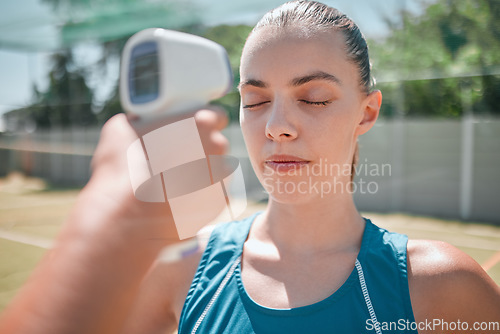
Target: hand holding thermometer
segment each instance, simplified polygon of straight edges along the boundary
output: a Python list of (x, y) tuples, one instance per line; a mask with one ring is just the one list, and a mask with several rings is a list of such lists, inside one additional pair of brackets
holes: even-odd
[[(194, 117), (185, 117), (208, 105), (210, 101), (226, 94), (232, 87), (232, 74), (225, 49), (217, 43), (194, 35), (162, 29), (146, 29), (132, 36), (126, 44), (122, 56), (120, 84), (121, 103), (136, 129), (142, 136), (132, 143), (127, 152), (130, 180), (136, 198), (144, 202), (168, 202), (179, 238), (184, 239), (194, 236), (200, 228), (218, 217), (225, 220), (238, 216), (246, 206), (243, 176), (238, 160), (229, 156), (215, 156), (205, 151)], [(233, 199), (234, 189), (229, 185), (235, 183), (239, 185), (244, 201)], [(177, 249), (176, 253), (183, 254), (187, 251)], [(144, 125), (150, 128), (144, 132)]]
[(227, 54), (225, 50), (221, 45), (201, 37), (180, 32), (156, 28), (151, 28), (139, 32), (131, 37), (126, 44), (122, 54), (122, 60), (120, 78), (120, 96), (123, 109), (133, 118), (159, 118), (155, 116), (180, 114), (201, 108), (212, 100), (223, 96), (231, 89), (232, 81), (232, 74)]

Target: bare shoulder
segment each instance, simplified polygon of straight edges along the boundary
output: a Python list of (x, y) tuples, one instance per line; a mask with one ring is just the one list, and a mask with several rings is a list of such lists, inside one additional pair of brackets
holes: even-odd
[(408, 245), (408, 275), (412, 304), (416, 320), (421, 321), (436, 319), (443, 319), (449, 321), (466, 321), (472, 323), (478, 321), (499, 321), (500, 307), (500, 290), (498, 286), (488, 275), (475, 260), (465, 253), (450, 244), (441, 241), (421, 240), (409, 240)]
[(164, 333), (175, 330), (177, 328), (184, 301), (187, 295), (201, 258), (205, 249), (214, 226), (211, 225), (201, 230), (196, 237), (198, 247), (194, 250), (185, 249), (189, 255), (175, 260), (171, 260), (165, 261), (165, 257), (160, 256), (157, 262), (144, 279), (132, 312), (126, 324), (124, 333)]
[(425, 277), (450, 273), (456, 274), (461, 273), (474, 273), (478, 274), (484, 272), (479, 264), (468, 255), (457, 248), (445, 242), (433, 240), (408, 240), (408, 255), (412, 268), (412, 274), (417, 277)]

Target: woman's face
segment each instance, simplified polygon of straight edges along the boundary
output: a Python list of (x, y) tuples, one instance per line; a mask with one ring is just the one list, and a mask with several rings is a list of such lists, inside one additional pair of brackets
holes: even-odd
[(273, 199), (282, 202), (307, 201), (314, 198), (332, 196), (348, 192), (349, 174), (358, 135), (367, 132), (377, 117), (380, 104), (380, 92), (376, 98), (363, 92), (359, 83), (359, 69), (346, 57), (344, 40), (341, 33), (333, 31), (315, 33), (307, 37), (299, 31), (278, 32), (272, 28), (262, 28), (250, 36), (243, 51), (240, 70), (240, 89), (241, 97), (240, 118), (242, 130), (252, 165), (260, 181)]

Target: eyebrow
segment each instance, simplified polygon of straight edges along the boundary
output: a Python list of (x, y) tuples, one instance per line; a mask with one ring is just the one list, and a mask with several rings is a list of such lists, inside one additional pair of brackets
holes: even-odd
[(291, 85), (294, 86), (299, 86), (315, 80), (324, 80), (332, 82), (338, 85), (342, 84), (340, 80), (335, 76), (331, 74), (322, 71), (318, 71), (308, 75), (296, 78), (291, 81)]
[[(311, 74), (296, 78), (292, 79), (289, 86), (296, 86), (294, 87), (300, 86), (312, 81), (317, 80), (324, 80), (332, 82), (340, 86), (343, 83), (337, 77), (331, 74), (322, 71), (318, 71)], [(255, 79), (250, 79), (239, 83), (238, 87), (239, 91), (240, 89), (246, 86), (251, 86), (259, 88), (267, 88), (268, 86), (264, 81)]]
[(243, 82), (240, 82), (240, 83), (237, 88), (240, 90), (245, 86), (253, 86), (259, 88), (266, 88), (267, 86), (267, 84), (263, 81), (254, 79), (250, 79)]

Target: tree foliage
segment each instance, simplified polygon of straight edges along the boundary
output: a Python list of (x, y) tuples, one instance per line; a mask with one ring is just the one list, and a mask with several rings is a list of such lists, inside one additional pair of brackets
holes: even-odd
[[(437, 0), (416, 0), (421, 1), (425, 9), (420, 15), (402, 11), (398, 21), (386, 20), (390, 30), (387, 37), (369, 41), (375, 77), (379, 80), (378, 88), (384, 92), (383, 115), (390, 117), (396, 115), (443, 117), (460, 117), (467, 108), (478, 114), (500, 114), (497, 102), (500, 98), (500, 0), (467, 0), (459, 1)], [(87, 84), (90, 72), (105, 71), (110, 60), (117, 61), (126, 42), (132, 32), (123, 28), (119, 34), (111, 39), (112, 31), (103, 32), (107, 37), (98, 39), (102, 50), (102, 56), (93, 68), (83, 69), (75, 65), (72, 48), (57, 52), (52, 57), (52, 67), (49, 73), (49, 86), (44, 92), (34, 88), (34, 101), (32, 105), (16, 112), (35, 121), (39, 127), (102, 124), (111, 116), (122, 111), (118, 93), (118, 81), (107, 101), (96, 106), (92, 90)], [(164, 22), (160, 22), (161, 15), (157, 16), (158, 20), (145, 20), (142, 24), (173, 29), (196, 34), (218, 42), (227, 49), (234, 76), (233, 90), (224, 97), (214, 102), (227, 110), (232, 121), (238, 120), (239, 96), (236, 87), (239, 81), (239, 66), (241, 50), (252, 27), (244, 25), (205, 27), (198, 22), (195, 17), (174, 26), (175, 22), (166, 17)], [(157, 1), (146, 4), (137, 0), (114, 0), (107, 2), (96, 0), (42, 0), (56, 11), (78, 17), (75, 13), (83, 9), (84, 17), (96, 6), (104, 6), (102, 13), (91, 19), (106, 21), (107, 9), (118, 10), (123, 5), (127, 13), (138, 5), (143, 11), (148, 6), (160, 6), (162, 13), (170, 13), (168, 18), (182, 12), (179, 1), (170, 1), (166, 7)], [(86, 29), (93, 21), (86, 20), (83, 25), (74, 20), (69, 20), (63, 28), (67, 30), (65, 37), (75, 33), (96, 33), (96, 29)]]
[(386, 39), (370, 41), (375, 76), (382, 82), (379, 86), (387, 96), (383, 111), (386, 116), (391, 116), (399, 112), (412, 116), (426, 116), (455, 117), (463, 115), (465, 104), (469, 103), (474, 113), (498, 114), (500, 111), (496, 106), (500, 93), (500, 2), (496, 0), (475, 0), (453, 1), (440, 0), (427, 5), (423, 14), (417, 16), (407, 12), (401, 12), (403, 25), (399, 25), (387, 20), (392, 29), (390, 34)]
[(93, 94), (91, 90), (86, 84), (84, 71), (74, 66), (71, 50), (64, 50), (53, 54), (51, 57), (52, 67), (48, 74), (49, 80), (48, 88), (41, 92), (37, 87), (33, 87), (34, 101), (30, 106), (9, 112), (8, 117), (16, 120), (18, 126), (30, 127), (34, 126), (40, 129), (54, 127), (83, 126), (96, 125), (96, 116), (92, 111), (91, 105)]
[(240, 79), (239, 68), (241, 53), (246, 39), (252, 28), (252, 27), (245, 25), (227, 26), (229, 25), (220, 25), (207, 29), (203, 34), (203, 36), (220, 44), (226, 49), (230, 62), (234, 78), (233, 83), (233, 89), (225, 96), (213, 102), (214, 104), (222, 106), (227, 112), (231, 121), (237, 121), (239, 118), (239, 110), (240, 98), (237, 89)]

